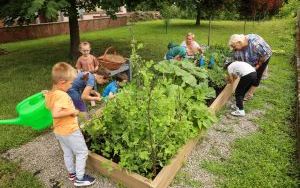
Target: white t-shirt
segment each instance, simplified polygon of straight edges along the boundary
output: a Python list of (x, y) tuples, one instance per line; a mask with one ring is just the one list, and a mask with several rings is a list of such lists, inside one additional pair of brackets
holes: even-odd
[[(192, 44), (191, 45), (193, 49), (197, 49), (201, 47), (200, 46), (196, 41), (192, 41)], [(186, 41), (183, 41), (181, 44), (181, 46), (186, 48), (187, 46)]]
[(255, 72), (256, 72), (255, 68), (253, 67), (249, 64), (245, 62), (239, 61), (235, 61), (233, 62), (229, 65), (227, 69), (229, 74), (231, 74), (235, 75), (239, 77), (242, 77), (250, 73)]
[(197, 53), (198, 51), (198, 49), (201, 48), (199, 44), (195, 41), (192, 41), (190, 48), (187, 48), (187, 46), (186, 41), (183, 41), (180, 46), (184, 47), (185, 49), (186, 47), (186, 52), (188, 57), (193, 57), (196, 51)]

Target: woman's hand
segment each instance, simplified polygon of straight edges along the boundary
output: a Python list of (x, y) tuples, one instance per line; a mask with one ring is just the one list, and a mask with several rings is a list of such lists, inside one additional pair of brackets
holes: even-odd
[(259, 67), (261, 67), (261, 65), (265, 62), (264, 58), (260, 58), (255, 66), (256, 71)]
[(260, 64), (256, 64), (255, 69), (257, 70), (261, 65)]

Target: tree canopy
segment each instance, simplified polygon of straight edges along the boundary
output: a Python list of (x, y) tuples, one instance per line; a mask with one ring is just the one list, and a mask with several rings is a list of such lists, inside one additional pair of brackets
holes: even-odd
[(238, 6), (238, 11), (241, 17), (245, 19), (262, 19), (268, 16), (271, 16), (276, 14), (282, 6), (284, 1), (282, 0), (236, 0), (237, 8)]
[(141, 2), (142, 1), (126, 0), (0, 0), (0, 19), (3, 19), (6, 24), (13, 24), (16, 20), (18, 24), (27, 24), (36, 18), (41, 12), (48, 18), (57, 18), (59, 11), (63, 12), (67, 16), (69, 16), (70, 42), (70, 51), (73, 58), (75, 58), (78, 51), (78, 47), (80, 39), (79, 35), (79, 31), (78, 16), (79, 16), (78, 9), (84, 9), (88, 12), (93, 10), (97, 7), (101, 7), (101, 9), (105, 10), (107, 14), (114, 18), (116, 17), (115, 14), (120, 9), (118, 8), (126, 4), (130, 6), (135, 6), (137, 2)]
[(217, 11), (219, 11), (225, 8), (226, 4), (230, 3), (234, 0), (174, 0), (173, 2), (181, 8), (181, 9), (195, 12), (196, 14), (196, 25), (200, 25), (200, 19), (202, 18), (206, 18), (215, 17), (213, 16), (219, 12)]
[(297, 14), (297, 10), (300, 9), (300, 1), (298, 0), (286, 0), (284, 3), (283, 7), (281, 7), (280, 11), (278, 16), (281, 17), (295, 17)]

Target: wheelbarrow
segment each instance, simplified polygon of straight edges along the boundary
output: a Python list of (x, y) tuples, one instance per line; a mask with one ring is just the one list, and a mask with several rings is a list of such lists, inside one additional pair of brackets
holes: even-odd
[(27, 127), (30, 127), (35, 130), (42, 130), (47, 128), (51, 126), (53, 121), (53, 119), (50, 111), (46, 108), (45, 103), (45, 99), (43, 93), (39, 92), (27, 98), (22, 101), (17, 105), (16, 110), (19, 115), (19, 117), (12, 119), (0, 120), (0, 125), (15, 125)]

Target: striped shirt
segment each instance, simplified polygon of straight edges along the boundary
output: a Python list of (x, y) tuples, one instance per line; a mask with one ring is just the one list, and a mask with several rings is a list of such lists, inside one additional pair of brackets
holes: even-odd
[(241, 50), (237, 51), (234, 52), (234, 59), (238, 61), (243, 61), (248, 63), (254, 66), (258, 63), (259, 59), (264, 58), (264, 61), (266, 61), (271, 57), (272, 53), (271, 47), (265, 42), (263, 38), (258, 35), (254, 34), (250, 34), (246, 35), (246, 36), (248, 40), (248, 46), (245, 48)]

